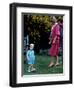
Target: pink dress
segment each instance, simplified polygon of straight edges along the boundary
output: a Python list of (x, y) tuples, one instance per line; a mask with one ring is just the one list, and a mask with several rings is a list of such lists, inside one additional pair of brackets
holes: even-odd
[[(51, 47), (49, 53), (50, 56), (57, 56), (59, 51), (60, 43), (60, 26), (56, 23), (52, 26), (51, 30), (51, 34), (52, 42)], [(53, 41), (56, 36), (56, 39), (54, 43), (53, 42)]]

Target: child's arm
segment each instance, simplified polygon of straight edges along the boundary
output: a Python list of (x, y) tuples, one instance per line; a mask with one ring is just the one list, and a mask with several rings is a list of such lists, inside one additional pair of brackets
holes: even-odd
[(35, 52), (33, 50), (33, 57), (35, 61)]
[(28, 50), (26, 55), (27, 59), (28, 61), (29, 59), (29, 52)]

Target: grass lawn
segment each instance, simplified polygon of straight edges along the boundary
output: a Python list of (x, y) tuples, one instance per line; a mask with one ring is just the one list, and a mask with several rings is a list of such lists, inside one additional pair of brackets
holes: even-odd
[(49, 57), (51, 56), (45, 55), (36, 55), (36, 63), (35, 64), (36, 72), (31, 72), (29, 73), (27, 72), (28, 66), (25, 62), (23, 66), (24, 70), (23, 68), (23, 73), (24, 75), (28, 75), (41, 74), (52, 74), (63, 73), (63, 67), (62, 60), (62, 56), (59, 56), (59, 59), (60, 65), (55, 67), (56, 66), (49, 68), (48, 69), (48, 65), (49, 63), (51, 58)]

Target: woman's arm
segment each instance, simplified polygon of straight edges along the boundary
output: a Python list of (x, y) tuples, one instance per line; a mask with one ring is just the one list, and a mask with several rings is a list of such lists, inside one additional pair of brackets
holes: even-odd
[(52, 40), (53, 39), (49, 38), (49, 44), (51, 44)]
[(55, 36), (53, 42), (52, 43), (54, 44), (56, 42), (57, 36)]
[(52, 40), (51, 35), (51, 33), (49, 39), (49, 44), (51, 44)]

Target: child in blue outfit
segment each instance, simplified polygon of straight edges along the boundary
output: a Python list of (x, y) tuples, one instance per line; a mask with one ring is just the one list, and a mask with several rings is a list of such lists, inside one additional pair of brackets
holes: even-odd
[(34, 68), (35, 60), (35, 56), (33, 48), (34, 50), (34, 44), (30, 44), (30, 50), (28, 50), (26, 55), (27, 59), (28, 67), (28, 72), (35, 71), (37, 69)]

